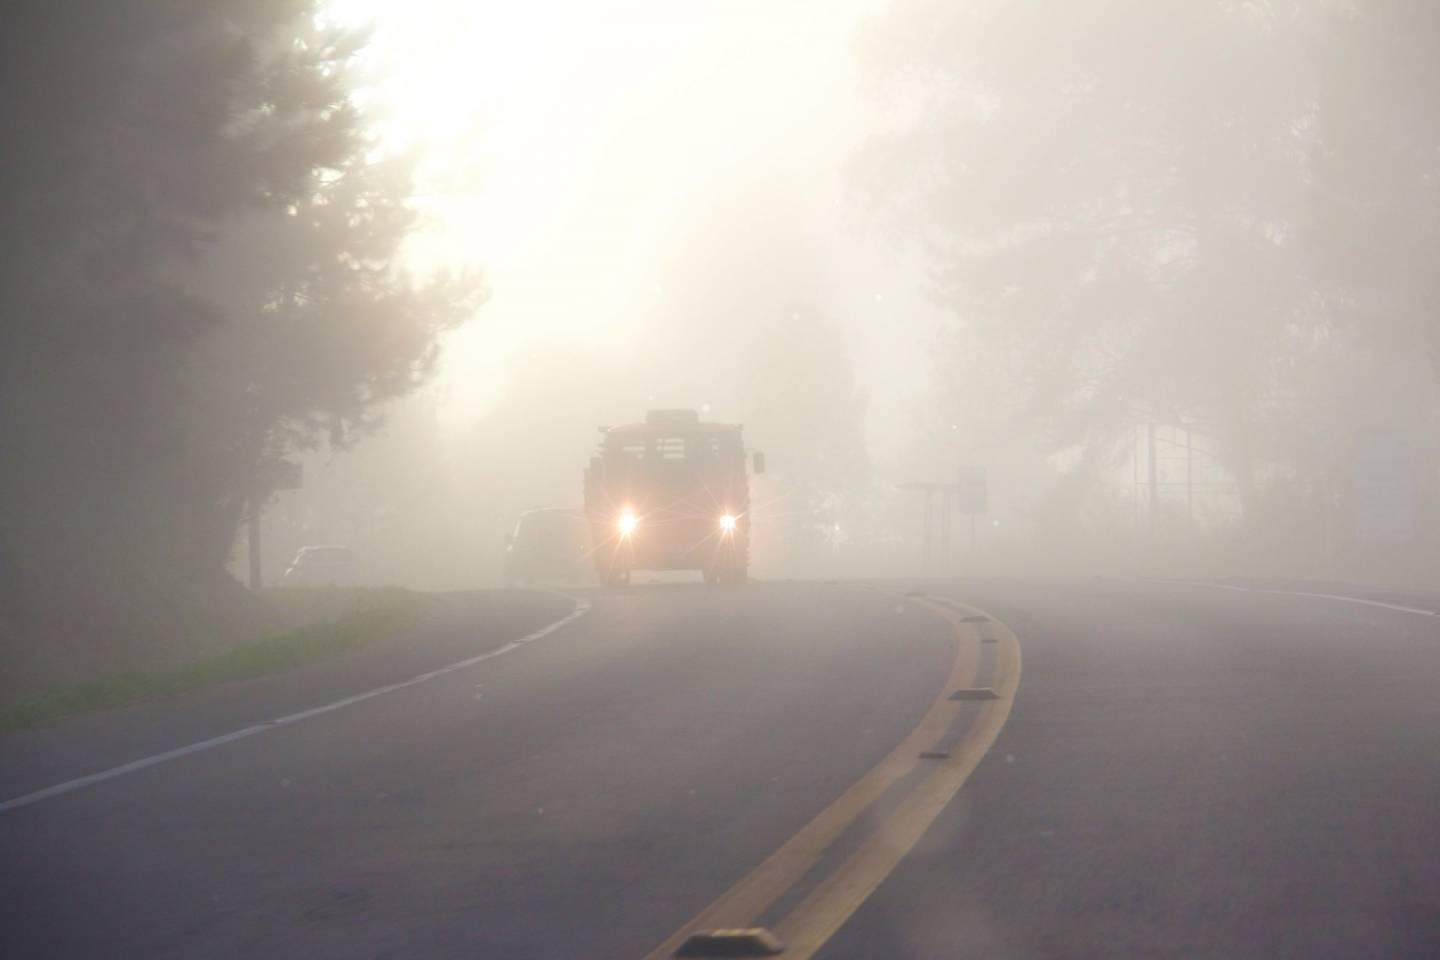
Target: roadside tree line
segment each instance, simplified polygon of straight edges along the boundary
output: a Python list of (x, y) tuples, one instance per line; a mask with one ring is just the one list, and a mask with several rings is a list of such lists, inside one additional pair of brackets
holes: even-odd
[(198, 640), (245, 616), (248, 601), (224, 570), (238, 523), (271, 493), (277, 458), (314, 444), (346, 445), (375, 426), (381, 404), (423, 382), (435, 361), (437, 334), (469, 317), (484, 295), (473, 275), (419, 282), (400, 271), (396, 251), (413, 224), (405, 160), (381, 157), (351, 96), (355, 60), (365, 37), (320, 25), (314, 0), (239, 0), (222, 4), (179, 4), (149, 0), (59, 6), (34, 0), (9, 8), (0, 39), (0, 116), (10, 147), (0, 154), (0, 184), (7, 223), (0, 269), (0, 503), (0, 630), (7, 676), (62, 658), (104, 659), (113, 668), (161, 643)]
[(853, 182), (882, 218), (927, 255), (935, 296), (951, 309), (937, 361), (943, 425), (960, 422), (976, 441), (1031, 431), (1067, 463), (1061, 484), (1071, 518), (1085, 516), (1079, 502), (1114, 498), (1105, 481), (1131, 453), (1136, 424), (1201, 424), (1243, 502), (1241, 526), (1258, 524), (1282, 487), (1289, 510), (1301, 499), (1312, 529), (1346, 497), (1357, 445), (1375, 428), (1399, 433), (1418, 451), (1425, 501), (1434, 513), (1436, 373), (1440, 366), (1440, 121), (1432, 100), (1440, 84), (1440, 7), (1424, 0), (1216, 2), (1126, 0), (1056, 4), (1035, 0), (904, 0), (866, 28), (861, 49), (873, 92), (897, 119), (852, 161)]

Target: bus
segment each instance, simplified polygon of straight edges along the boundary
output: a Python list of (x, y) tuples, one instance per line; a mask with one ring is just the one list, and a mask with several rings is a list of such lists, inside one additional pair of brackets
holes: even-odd
[(633, 570), (699, 570), (710, 584), (745, 582), (748, 572), (751, 520), (748, 466), (756, 475), (764, 472), (764, 455), (756, 452), (747, 461), (740, 424), (703, 422), (694, 410), (651, 410), (641, 423), (601, 428), (602, 439), (584, 475), (584, 508), (592, 529), (595, 570), (602, 585), (628, 584)]

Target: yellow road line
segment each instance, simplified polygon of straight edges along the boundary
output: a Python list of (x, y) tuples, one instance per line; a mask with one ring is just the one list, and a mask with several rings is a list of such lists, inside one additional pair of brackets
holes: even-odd
[[(950, 623), (958, 641), (949, 677), (921, 721), (895, 749), (757, 867), (645, 956), (645, 960), (667, 960), (694, 931), (750, 926), (820, 861), (826, 850), (898, 780), (910, 773), (921, 762), (919, 755), (934, 748), (944, 738), (962, 704), (948, 699), (951, 690), (973, 684), (980, 658), (980, 632), (951, 609), (917, 598), (906, 598), (931, 610)], [(1010, 642), (999, 650), (994, 686), (1000, 699), (987, 703), (959, 749), (937, 772), (924, 780), (877, 829), (876, 834), (783, 920), (779, 929), (791, 931), (813, 953), (888, 874), (962, 784), (1004, 724), (1019, 676), (1019, 650), (1012, 632), (1005, 630)], [(868, 851), (878, 838), (889, 836), (896, 828), (914, 836), (890, 860)], [(810, 955), (796, 952), (782, 933), (786, 957)], [(1001, 670), (1013, 659), (1013, 669), (1002, 677)], [(976, 730), (990, 730), (988, 737), (976, 737)], [(916, 803), (921, 794), (930, 798), (928, 802)]]
[(1015, 635), (1006, 628), (997, 651), (993, 686), (998, 698), (987, 702), (950, 759), (940, 763), (935, 772), (921, 782), (838, 869), (827, 877), (777, 925), (775, 933), (784, 945), (787, 960), (808, 959), (825, 943), (891, 873), (957, 793), (995, 741), (1010, 712), (1020, 675), (1020, 651)]

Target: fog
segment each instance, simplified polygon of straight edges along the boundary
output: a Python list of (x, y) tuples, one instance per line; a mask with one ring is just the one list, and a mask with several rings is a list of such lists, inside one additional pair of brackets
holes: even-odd
[(695, 409), (704, 421), (744, 424), (744, 446), (768, 462), (750, 481), (751, 572), (758, 579), (1042, 574), (1303, 577), (1433, 585), (1440, 566), (1440, 309), (1440, 76), (1440, 11), (1425, 0), (1266, 2), (826, 0), (736, 3), (293, 0), (164, 13), (142, 2), (19, 14), (3, 43), (8, 219), (0, 364), (3, 524), (0, 528), (0, 629), (8, 678), (24, 683), (97, 640), (119, 663), (200, 633), (222, 637), (253, 630), (248, 580), (277, 584), (302, 546), (349, 546), (359, 582), (433, 590), (499, 586), (507, 536), (525, 510), (583, 507), (583, 474), (605, 427), (643, 421), (648, 409)]
[[(649, 407), (700, 408), (708, 419), (744, 422), (752, 445), (773, 453), (777, 472), (819, 471), (817, 446), (841, 445), (834, 477), (777, 475), (778, 489), (766, 493), (787, 540), (820, 538), (809, 526), (834, 528), (832, 517), (804, 523), (791, 515), (841, 490), (868, 512), (868, 459), (907, 457), (926, 395), (904, 372), (925, 364), (925, 341), (944, 313), (926, 297), (924, 266), (912, 252), (897, 250), (866, 225), (846, 167), (882, 112), (863, 95), (854, 34), (873, 4), (718, 5), (626, 4), (601, 16), (592, 4), (542, 4), (522, 7), (435, 3), (411, 7), (345, 1), (325, 8), (344, 23), (370, 25), (365, 97), (384, 141), (423, 151), (412, 200), (423, 219), (407, 243), (407, 263), (420, 272), (473, 262), (482, 265), (490, 297), (475, 322), (449, 335), (431, 388), (395, 412), (377, 445), (429, 442), (426, 455), (391, 462), (395, 490), (425, 485), (405, 470), (440, 457), (459, 502), (405, 524), (405, 544), (376, 545), (373, 559), (390, 575), (418, 585), (457, 587), (497, 581), (503, 535), (524, 508), (579, 505), (579, 476), (601, 425), (637, 421)], [(312, 506), (375, 471), (374, 455), (319, 452), (305, 463), (313, 483), (278, 499), (266, 566), (283, 565), (303, 542), (356, 540), (351, 522)], [(777, 409), (775, 386), (812, 364), (824, 392), (806, 394), (810, 421)], [(777, 543), (756, 568), (812, 575), (826, 556), (781, 559)], [(459, 536), (448, 518), (455, 507), (476, 523)], [(417, 541), (412, 534), (433, 519), (436, 533)], [(795, 483), (820, 486), (804, 496), (790, 489)], [(822, 421), (847, 417), (843, 431)]]

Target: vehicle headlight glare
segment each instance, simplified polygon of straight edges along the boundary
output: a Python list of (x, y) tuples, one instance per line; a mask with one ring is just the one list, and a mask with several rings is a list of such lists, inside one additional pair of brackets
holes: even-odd
[(622, 537), (627, 537), (631, 535), (638, 526), (638, 518), (632, 509), (626, 508), (620, 514), (617, 523), (619, 532)]
[(733, 532), (736, 526), (736, 517), (728, 513), (721, 515), (719, 521), (720, 529), (726, 533)]

